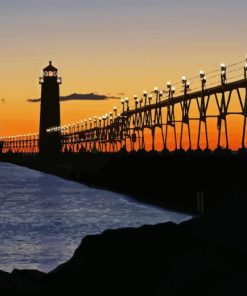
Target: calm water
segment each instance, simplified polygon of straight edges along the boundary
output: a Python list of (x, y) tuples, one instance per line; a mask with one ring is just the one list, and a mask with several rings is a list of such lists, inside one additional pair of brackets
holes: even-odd
[(106, 229), (133, 226), (140, 226), (144, 224), (153, 224), (168, 221), (180, 222), (190, 217), (136, 202), (123, 195), (87, 187), (87, 186), (53, 176), (10, 164), (0, 163), (0, 269), (10, 271), (14, 268), (37, 268), (44, 271), (49, 271), (72, 256), (75, 249), (85, 235), (99, 233)]

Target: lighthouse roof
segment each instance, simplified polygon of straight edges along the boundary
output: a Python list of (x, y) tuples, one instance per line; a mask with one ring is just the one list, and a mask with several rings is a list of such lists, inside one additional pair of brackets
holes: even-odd
[(48, 66), (42, 70), (47, 71), (56, 71), (59, 70), (52, 65), (52, 61), (50, 61)]

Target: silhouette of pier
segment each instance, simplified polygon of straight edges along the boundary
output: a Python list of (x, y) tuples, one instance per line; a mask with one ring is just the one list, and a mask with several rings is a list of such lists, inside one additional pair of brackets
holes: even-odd
[[(1, 147), (2, 153), (36, 153), (47, 148), (47, 154), (51, 153), (52, 149), (55, 153), (78, 152), (82, 151), (93, 152), (118, 152), (125, 149), (129, 151), (146, 151), (147, 141), (151, 142), (152, 151), (156, 149), (157, 136), (162, 144), (163, 151), (174, 150), (208, 149), (212, 146), (210, 142), (210, 131), (208, 127), (208, 120), (216, 119), (217, 131), (217, 144), (215, 149), (230, 149), (230, 142), (228, 132), (228, 118), (233, 115), (239, 118), (242, 125), (238, 125), (238, 132), (241, 137), (241, 144), (239, 148), (246, 149), (247, 90), (247, 60), (241, 67), (236, 63), (227, 67), (222, 64), (217, 74), (208, 78), (202, 70), (198, 76), (196, 88), (191, 88), (190, 80), (183, 76), (179, 93), (169, 81), (165, 90), (156, 88), (149, 94), (145, 91), (141, 97), (134, 96), (133, 101), (128, 98), (121, 100), (122, 107), (119, 114), (116, 106), (113, 111), (102, 116), (89, 118), (78, 122), (66, 125), (60, 125), (59, 92), (59, 85), (62, 79), (57, 77), (57, 69), (50, 65), (44, 69), (44, 77), (40, 78), (42, 89), (40, 127), (40, 134), (27, 134), (1, 137)], [(191, 131), (191, 123), (196, 123), (197, 127), (193, 129), (193, 138)], [(239, 74), (232, 77), (227, 78), (227, 72)], [(217, 78), (216, 82), (207, 83), (211, 77)], [(209, 106), (214, 104), (214, 110), (209, 110)], [(152, 135), (147, 140), (147, 132)], [(231, 104), (235, 108), (229, 108)], [(240, 79), (234, 81), (235, 77)]]
[[(167, 81), (165, 89), (154, 88), (150, 93), (144, 91), (141, 97), (134, 96), (132, 100), (126, 98), (121, 100), (121, 111), (115, 106), (111, 112), (99, 117), (95, 116), (78, 122), (66, 125), (60, 125), (59, 87), (62, 79), (56, 75), (58, 70), (50, 63), (44, 70), (44, 76), (40, 78), (41, 90), (41, 104), (40, 129), (39, 134), (28, 134), (0, 137), (0, 160), (12, 162), (59, 175), (67, 178), (71, 178), (134, 195), (151, 202), (153, 198), (158, 203), (169, 207), (176, 208), (191, 212), (204, 213), (206, 208), (214, 207), (220, 200), (222, 194), (228, 192), (245, 191), (244, 180), (241, 171), (247, 165), (246, 148), (247, 92), (247, 59), (228, 66), (221, 64), (220, 68), (208, 73), (201, 71), (198, 76), (188, 80), (184, 75), (180, 84), (180, 88)], [(240, 144), (238, 153), (231, 151), (231, 142), (228, 131), (228, 119), (233, 116), (238, 119), (237, 136)], [(213, 120), (216, 127), (217, 137), (214, 151), (212, 151), (212, 130), (208, 123)], [(135, 174), (142, 180), (142, 184), (137, 184)], [(157, 145), (158, 140), (162, 148), (158, 152)], [(213, 188), (219, 188), (217, 197)], [(148, 144), (152, 149), (147, 149)]]

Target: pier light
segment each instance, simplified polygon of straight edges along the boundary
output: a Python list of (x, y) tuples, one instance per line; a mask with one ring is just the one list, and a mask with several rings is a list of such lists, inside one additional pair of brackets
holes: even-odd
[(159, 92), (160, 97), (161, 96), (163, 96), (163, 91), (161, 89)]
[(187, 80), (186, 76), (182, 76), (181, 79), (183, 84), (186, 84)]
[(139, 99), (136, 99), (135, 103), (136, 101), (136, 106), (139, 102)]
[(134, 95), (134, 100), (137, 100), (138, 98), (138, 96), (136, 95)]
[(39, 77), (39, 84), (43, 84), (44, 82), (44, 77)]
[(154, 92), (157, 93), (158, 93), (158, 87), (154, 87)]
[(149, 101), (153, 100), (152, 99), (152, 95), (150, 94), (148, 98), (149, 98)]
[(121, 103), (124, 104), (124, 99), (121, 99)]
[(91, 116), (90, 118), (89, 116), (89, 122), (93, 121), (92, 120)]
[(167, 84), (166, 84), (168, 89), (171, 89), (172, 86), (170, 81), (168, 81)]
[(117, 107), (115, 105), (113, 108), (114, 111), (117, 111)]
[(127, 96), (125, 99), (126, 104), (127, 103), (129, 102), (129, 98)]
[(98, 119), (101, 123), (102, 118), (100, 117), (98, 117)]
[(226, 71), (226, 66), (223, 62), (220, 66), (221, 68), (221, 72), (224, 74)]
[(205, 74), (203, 70), (202, 69), (199, 73), (201, 80), (203, 80), (205, 76)]
[(226, 66), (223, 62), (221, 65), (221, 81), (222, 85), (226, 84)]
[(105, 116), (106, 120), (108, 118), (108, 114), (106, 112)]
[(189, 80), (186, 84), (187, 89), (191, 88), (190, 87), (190, 83)]
[(113, 113), (111, 112), (109, 112), (109, 114), (111, 117)]
[(147, 91), (143, 91), (143, 96), (146, 97), (147, 97)]

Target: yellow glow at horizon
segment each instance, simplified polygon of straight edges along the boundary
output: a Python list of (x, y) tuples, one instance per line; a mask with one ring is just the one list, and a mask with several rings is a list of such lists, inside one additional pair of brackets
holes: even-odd
[[(200, 69), (202, 68), (206, 71), (217, 68), (222, 60), (218, 56), (217, 63), (214, 58), (211, 62), (204, 63), (202, 58), (190, 60), (177, 61), (179, 68), (175, 66), (176, 61), (168, 61), (160, 62), (160, 57), (154, 57), (151, 63), (147, 52), (147, 58), (142, 60), (141, 58), (135, 60), (132, 55), (133, 67), (128, 59), (126, 67), (122, 59), (122, 69), (114, 56), (113, 56), (116, 66), (112, 61), (107, 68), (105, 64), (102, 68), (91, 67), (89, 62), (85, 60), (85, 68), (83, 68), (83, 63), (78, 64), (75, 60), (62, 60), (59, 62), (54, 61), (53, 63), (59, 70), (58, 76), (62, 76), (63, 83), (60, 87), (60, 92), (62, 96), (68, 95), (72, 93), (89, 93), (93, 92), (105, 95), (114, 96), (119, 96), (118, 93), (125, 93), (124, 97), (128, 96), (132, 100), (134, 94), (141, 95), (144, 89), (150, 92), (156, 84), (160, 88), (164, 89), (168, 80), (172, 82), (180, 82), (181, 75), (192, 76), (198, 75)], [(39, 127), (40, 103), (28, 103), (26, 99), (33, 98), (39, 98), (41, 89), (37, 78), (42, 75), (42, 69), (49, 63), (46, 57), (47, 63), (40, 64), (40, 59), (33, 61), (18, 60), (15, 64), (2, 62), (3, 71), (0, 72), (1, 90), (0, 100), (3, 97), (7, 103), (0, 106), (0, 135), (3, 136), (38, 132)], [(121, 105), (120, 100), (112, 99), (107, 100), (95, 101), (69, 101), (61, 102), (61, 116), (62, 124), (76, 122), (89, 117), (100, 116), (113, 110), (113, 106), (117, 106), (119, 112), (121, 112)], [(240, 59), (233, 54), (224, 60), (229, 63)], [(43, 56), (42, 60), (46, 60)]]

